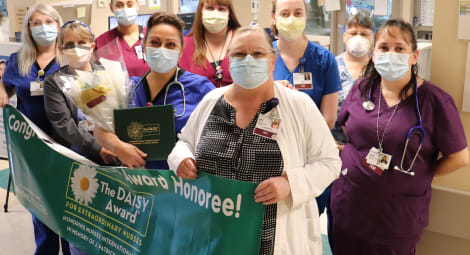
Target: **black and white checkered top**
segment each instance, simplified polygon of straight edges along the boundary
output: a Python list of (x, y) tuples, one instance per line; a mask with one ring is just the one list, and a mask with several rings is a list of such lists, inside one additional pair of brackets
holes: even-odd
[[(260, 113), (266, 114), (272, 107), (269, 100), (263, 103), (247, 128), (243, 129), (236, 125), (235, 116), (236, 112), (235, 108), (225, 101), (223, 95), (216, 103), (211, 113), (208, 118), (197, 146), (195, 155), (198, 169), (222, 177), (237, 180), (259, 183), (272, 177), (280, 176), (284, 165), (280, 149), (276, 141), (271, 139), (259, 136), (253, 133), (258, 117)], [(273, 254), (275, 237), (277, 204), (266, 206), (264, 216), (260, 254), (266, 255)]]

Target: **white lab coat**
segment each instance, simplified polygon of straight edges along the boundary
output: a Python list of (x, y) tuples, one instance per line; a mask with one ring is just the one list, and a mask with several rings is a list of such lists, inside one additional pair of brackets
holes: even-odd
[[(336, 144), (325, 121), (313, 101), (305, 94), (285, 87), (276, 83), (274, 93), (279, 100), (278, 110), (280, 118), (280, 130), (276, 138), (284, 161), (283, 174), (287, 174), (291, 189), (291, 195), (282, 201), (278, 202), (274, 254), (309, 255), (307, 254), (322, 255), (318, 210), (315, 198), (321, 194), (327, 186), (337, 178), (340, 172), (341, 162)], [(170, 169), (176, 169), (184, 158), (194, 158), (194, 153), (208, 117), (217, 101), (229, 87), (225, 87), (214, 90), (205, 96), (193, 113), (179, 135), (179, 139), (168, 158)]]

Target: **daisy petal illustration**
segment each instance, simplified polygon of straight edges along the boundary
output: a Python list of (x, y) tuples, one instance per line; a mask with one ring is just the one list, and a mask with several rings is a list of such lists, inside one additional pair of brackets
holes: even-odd
[(71, 186), (76, 200), (80, 203), (84, 203), (87, 207), (89, 203), (91, 204), (93, 199), (96, 195), (99, 186), (98, 181), (95, 177), (96, 175), (96, 170), (93, 168), (85, 165), (81, 165), (74, 171), (74, 175), (71, 180), (72, 184)]

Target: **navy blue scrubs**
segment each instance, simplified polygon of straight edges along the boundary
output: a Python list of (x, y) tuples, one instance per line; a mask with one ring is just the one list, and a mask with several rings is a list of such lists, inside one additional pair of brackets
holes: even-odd
[[(178, 73), (178, 82), (183, 83), (186, 101), (186, 111), (182, 117), (175, 116), (175, 129), (177, 135), (185, 125), (191, 114), (196, 107), (205, 95), (216, 87), (205, 77), (181, 69)], [(135, 107), (143, 107), (150, 103), (153, 105), (164, 105), (164, 100), (166, 87), (174, 80), (174, 76), (171, 78), (169, 83), (164, 86), (156, 97), (152, 99), (150, 97), (150, 91), (147, 79), (147, 73), (142, 78), (136, 77), (131, 77), (135, 82), (138, 85), (135, 91), (134, 99)], [(167, 105), (172, 104), (178, 115), (183, 112), (184, 100), (180, 85), (174, 84), (169, 89), (166, 101)], [(147, 161), (146, 168), (149, 169), (170, 169), (166, 161)], [(140, 84), (137, 83), (140, 79)]]
[[(46, 77), (59, 69), (59, 65), (54, 58), (43, 70), (45, 75), (39, 77), (38, 74), (41, 68), (37, 62), (32, 65), (30, 73), (26, 76), (22, 76), (19, 71), (18, 60), (18, 53), (13, 53), (8, 60), (4, 74), (2, 79), (6, 88), (15, 89), (17, 97), (17, 108), (26, 116), (43, 130), (43, 131), (47, 133), (51, 131), (51, 125), (46, 116), (44, 106), (44, 100), (43, 96), (31, 96), (30, 89), (30, 83), (37, 80), (38, 77), (42, 83)], [(40, 255), (59, 254), (59, 236), (51, 230), (45, 225), (33, 216), (33, 222), (36, 246), (37, 246), (35, 254)], [(63, 254), (70, 254), (68, 244), (65, 240), (61, 239)]]

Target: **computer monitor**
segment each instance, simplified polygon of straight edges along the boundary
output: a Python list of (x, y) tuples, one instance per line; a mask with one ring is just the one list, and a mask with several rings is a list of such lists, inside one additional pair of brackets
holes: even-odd
[[(138, 14), (135, 21), (138, 25), (146, 27), (148, 20), (151, 16), (153, 14)], [(108, 16), (108, 29), (110, 30), (118, 26), (118, 24), (116, 19), (114, 16), (110, 16), (109, 18)]]
[(195, 17), (195, 13), (180, 13), (176, 15), (185, 22), (185, 30), (190, 30), (193, 24), (194, 19)]
[[(195, 15), (195, 13), (181, 13), (176, 15), (181, 18), (185, 23), (185, 27), (184, 34), (185, 36), (191, 30), (193, 22)], [(148, 20), (152, 14), (141, 14), (137, 16), (136, 21), (137, 24), (145, 27), (147, 24)], [(108, 19), (108, 29), (110, 30), (118, 26), (117, 20), (114, 16), (110, 16)]]

